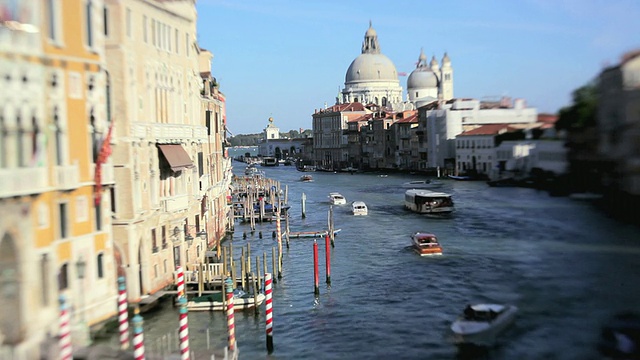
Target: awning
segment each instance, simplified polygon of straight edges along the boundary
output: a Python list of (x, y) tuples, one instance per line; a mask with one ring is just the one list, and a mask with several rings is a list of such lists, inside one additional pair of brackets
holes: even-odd
[(177, 144), (158, 144), (158, 146), (171, 168), (175, 172), (184, 170), (190, 168), (194, 167), (194, 165), (188, 154), (181, 145)]

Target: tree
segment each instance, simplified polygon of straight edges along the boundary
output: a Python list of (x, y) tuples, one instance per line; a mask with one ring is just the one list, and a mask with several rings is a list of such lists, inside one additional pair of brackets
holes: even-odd
[(597, 109), (597, 87), (596, 82), (592, 81), (572, 92), (573, 105), (561, 108), (559, 112), (559, 118), (555, 125), (557, 130), (561, 130), (582, 129), (597, 126), (597, 121), (596, 117)]

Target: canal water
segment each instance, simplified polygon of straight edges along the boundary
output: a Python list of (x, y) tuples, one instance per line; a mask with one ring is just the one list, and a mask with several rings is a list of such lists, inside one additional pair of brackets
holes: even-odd
[[(326, 229), (329, 206), (327, 194), (334, 191), (342, 193), (348, 201), (362, 200), (370, 207), (368, 216), (352, 216), (349, 205), (334, 206), (334, 226), (341, 229), (331, 253), (331, 287), (325, 284), (324, 240), (320, 238), (320, 297), (313, 296), (313, 239), (292, 239), (289, 248), (283, 250), (284, 276), (274, 287), (274, 353), (266, 355), (264, 305), (258, 317), (250, 311), (236, 313), (236, 336), (242, 359), (602, 359), (596, 348), (602, 325), (615, 313), (639, 309), (640, 240), (638, 229), (609, 218), (591, 204), (526, 188), (491, 188), (484, 183), (447, 180), (441, 190), (453, 194), (456, 211), (451, 218), (434, 218), (408, 212), (403, 208), (404, 182), (421, 179), (418, 175), (325, 173), (315, 171), (313, 183), (298, 181), (302, 173), (289, 166), (259, 168), (269, 177), (288, 186), (291, 231), (309, 231)], [(513, 325), (499, 337), (495, 345), (487, 348), (460, 348), (452, 343), (449, 326), (466, 304), (477, 302), (509, 303), (517, 305), (520, 310)], [(189, 317), (191, 349), (222, 348), (226, 345), (226, 317), (220, 312), (190, 312)], [(244, 225), (238, 223), (232, 240), (236, 255), (249, 241), (253, 257), (266, 252), (271, 260), (271, 247), (277, 245), (271, 235), (275, 228), (274, 222), (256, 225), (264, 235), (261, 240), (257, 233), (243, 240)], [(148, 343), (177, 327), (178, 311), (169, 304), (154, 313), (145, 314), (145, 338)], [(435, 232), (443, 247), (443, 257), (420, 257), (408, 249), (411, 234), (417, 231)], [(301, 217), (301, 199), (303, 192), (306, 196), (306, 219)], [(244, 165), (234, 161), (234, 173), (243, 174)]]

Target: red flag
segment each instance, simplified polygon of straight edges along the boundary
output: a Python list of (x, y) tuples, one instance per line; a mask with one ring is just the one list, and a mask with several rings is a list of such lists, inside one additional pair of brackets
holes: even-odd
[(112, 121), (109, 128), (106, 138), (104, 139), (96, 162), (95, 175), (95, 191), (94, 195), (95, 205), (98, 206), (100, 205), (101, 197), (101, 167), (106, 161), (110, 155), (112, 150), (110, 144), (112, 133), (113, 126), (114, 122)]

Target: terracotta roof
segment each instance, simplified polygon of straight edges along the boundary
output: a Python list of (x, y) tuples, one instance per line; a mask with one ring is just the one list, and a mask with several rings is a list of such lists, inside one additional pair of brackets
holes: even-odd
[(487, 124), (468, 131), (466, 131), (458, 135), (459, 136), (487, 135), (497, 135), (501, 133), (516, 130), (517, 128), (511, 126), (511, 124)]
[(555, 123), (558, 119), (558, 115), (552, 114), (540, 113), (542, 114), (538, 114), (537, 121), (540, 122), (547, 124), (555, 124)]
[(412, 114), (405, 118), (403, 118), (398, 120), (397, 123), (417, 123), (418, 121), (418, 119), (417, 114)]

